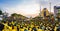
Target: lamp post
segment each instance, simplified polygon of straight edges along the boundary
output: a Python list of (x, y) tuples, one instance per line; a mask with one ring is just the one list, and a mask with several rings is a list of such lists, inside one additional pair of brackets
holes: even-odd
[(41, 4), (40, 0), (39, 1), (39, 7), (40, 5), (39, 13), (39, 17), (41, 17)]
[(41, 17), (41, 6), (40, 6), (39, 17)]
[(50, 19), (51, 17), (51, 2), (49, 2), (50, 8)]

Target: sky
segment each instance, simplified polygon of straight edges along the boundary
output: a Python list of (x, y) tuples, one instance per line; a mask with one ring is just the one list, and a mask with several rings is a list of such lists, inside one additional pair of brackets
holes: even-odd
[(60, 5), (60, 0), (0, 0), (0, 8), (3, 12), (7, 11), (5, 12), (9, 13), (9, 15), (13, 13), (21, 14), (28, 17), (29, 16), (35, 17), (35, 16), (39, 15), (40, 9), (40, 5), (42, 10), (44, 8), (45, 8), (49, 9), (47, 10), (50, 11), (49, 8), (50, 7), (49, 2), (51, 2), (51, 12), (55, 13), (54, 12), (54, 6), (58, 5), (56, 6)]

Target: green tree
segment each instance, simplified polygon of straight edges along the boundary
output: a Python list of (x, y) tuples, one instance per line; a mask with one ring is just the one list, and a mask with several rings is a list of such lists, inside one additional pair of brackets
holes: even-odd
[(0, 9), (0, 14), (1, 16), (2, 12)]
[(10, 15), (12, 16), (16, 16), (18, 14), (14, 13), (12, 14)]

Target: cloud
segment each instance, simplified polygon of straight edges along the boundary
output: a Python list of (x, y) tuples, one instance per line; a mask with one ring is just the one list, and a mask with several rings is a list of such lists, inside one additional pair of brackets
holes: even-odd
[(33, 14), (38, 14), (39, 12), (39, 4), (32, 4), (28, 5), (30, 4), (25, 5), (21, 4), (23, 5), (18, 5), (15, 7), (4, 7), (3, 9), (10, 14), (15, 13), (21, 14), (25, 16)]

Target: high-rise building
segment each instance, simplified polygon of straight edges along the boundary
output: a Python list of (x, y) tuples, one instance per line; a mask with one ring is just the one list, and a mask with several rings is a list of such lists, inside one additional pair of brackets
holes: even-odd
[(60, 6), (54, 6), (54, 15), (56, 16), (57, 13), (60, 13)]

